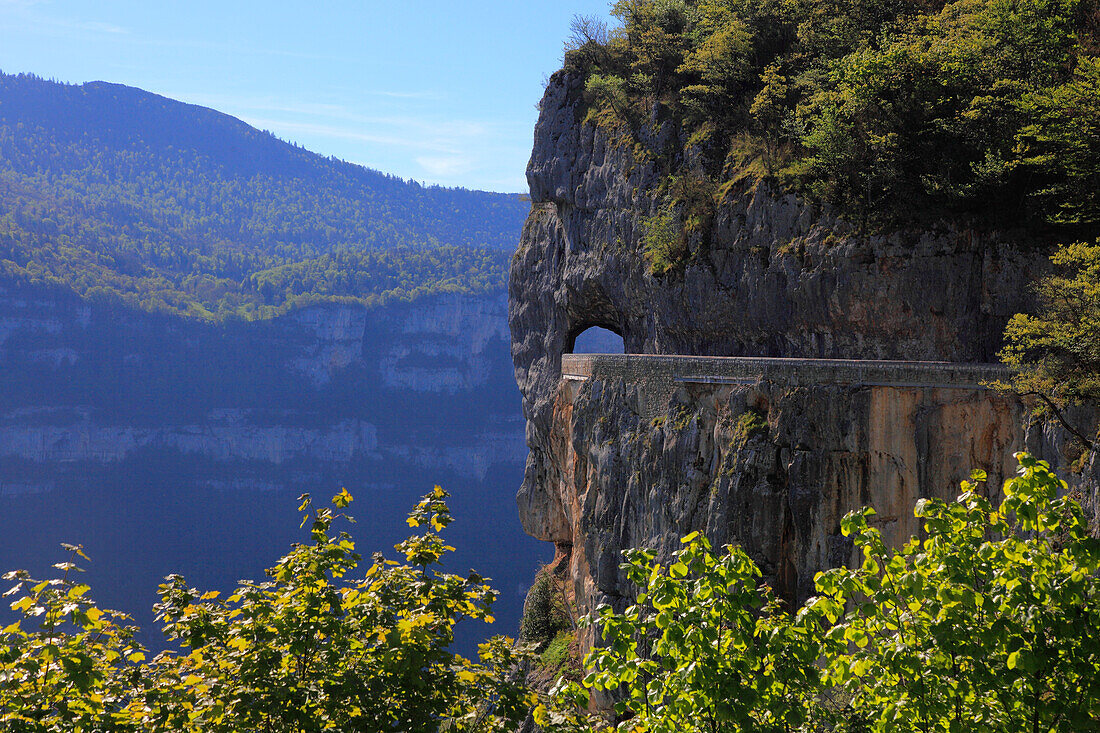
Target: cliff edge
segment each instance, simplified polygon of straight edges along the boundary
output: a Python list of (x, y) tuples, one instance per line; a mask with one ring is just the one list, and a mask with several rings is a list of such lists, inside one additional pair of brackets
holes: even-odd
[(1028, 448), (1064, 468), (1073, 462), (1087, 494), (1099, 483), (1096, 459), (1084, 463), (1058, 429), (1031, 424), (1030, 412), (1020, 401), (983, 390), (893, 389), (856, 384), (794, 385), (762, 379), (753, 384), (680, 385), (656, 416), (638, 408), (644, 386), (621, 378), (592, 376), (582, 384), (562, 379), (562, 360), (580, 333), (595, 325), (621, 334), (626, 353), (975, 362), (993, 361), (1007, 318), (1028, 307), (1029, 282), (1045, 265), (1045, 253), (1012, 235), (951, 226), (864, 236), (831, 213), (760, 183), (729, 186), (717, 203), (709, 233), (678, 266), (656, 276), (644, 256), (645, 221), (660, 210), (661, 164), (637, 158), (629, 146), (613, 143), (599, 127), (581, 122), (582, 80), (561, 71), (551, 79), (542, 102), (528, 174), (533, 206), (509, 272), (509, 317), (516, 377), (524, 399), (529, 455), (517, 502), (525, 530), (569, 557), (574, 586), (582, 611), (620, 594), (619, 551), (633, 545), (660, 546), (693, 529), (705, 529), (718, 544), (740, 541), (792, 598), (805, 595), (817, 568), (847, 559), (837, 526), (844, 512), (862, 503), (887, 503), (896, 522), (920, 495), (952, 495), (970, 467), (991, 468), (991, 484), (1004, 476), (1014, 450)]

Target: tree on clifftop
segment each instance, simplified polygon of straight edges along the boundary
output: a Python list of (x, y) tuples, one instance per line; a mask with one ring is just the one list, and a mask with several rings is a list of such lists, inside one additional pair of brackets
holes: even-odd
[(1058, 270), (1053, 274), (1042, 278), (1037, 287), (1040, 303), (1036, 315), (1018, 314), (1009, 321), (1005, 334), (1006, 344), (999, 355), (1016, 372), (1008, 388), (1020, 394), (1037, 396), (1053, 411), (1067, 429), (1089, 445), (1095, 444), (1067, 422), (1060, 411), (1068, 403), (1100, 404), (1100, 240), (1094, 244), (1081, 243), (1060, 247), (1051, 259)]

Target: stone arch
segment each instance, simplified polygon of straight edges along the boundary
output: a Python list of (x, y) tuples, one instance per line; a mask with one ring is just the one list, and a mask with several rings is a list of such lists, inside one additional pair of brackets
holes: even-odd
[(604, 322), (596, 324), (585, 324), (575, 327), (568, 333), (564, 346), (563, 354), (582, 353), (625, 353), (625, 338), (618, 326)]

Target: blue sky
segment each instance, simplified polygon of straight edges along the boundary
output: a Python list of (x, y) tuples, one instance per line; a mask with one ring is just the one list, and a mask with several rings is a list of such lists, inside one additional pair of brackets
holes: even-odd
[(560, 65), (562, 46), (574, 14), (607, 15), (609, 0), (562, 0), (558, 2), (510, 2), (422, 0), (324, 0), (320, 2), (171, 0), (0, 0), (0, 70), (9, 73), (27, 72), (71, 83), (98, 80), (118, 82), (223, 111), (310, 149), (422, 182), (508, 192), (527, 190), (524, 176), (543, 79)]

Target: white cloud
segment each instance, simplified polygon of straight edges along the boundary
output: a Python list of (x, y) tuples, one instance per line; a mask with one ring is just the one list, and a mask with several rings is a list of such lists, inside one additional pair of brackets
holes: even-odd
[[(165, 92), (166, 96), (226, 111), (254, 124), (265, 126), (275, 125), (333, 137), (352, 139), (365, 139), (350, 126), (330, 124), (333, 120), (373, 129), (390, 128), (416, 134), (418, 139), (429, 138), (437, 140), (443, 138), (486, 138), (501, 134), (493, 125), (474, 120), (451, 120), (441, 121), (411, 114), (383, 115), (368, 115), (355, 112), (343, 104), (290, 101), (269, 96), (244, 97), (237, 95), (218, 95)], [(366, 92), (372, 94), (405, 99), (425, 99), (431, 93)], [(247, 112), (270, 113), (283, 113), (300, 119), (294, 120), (277, 120), (268, 115), (248, 115)], [(314, 118), (330, 122), (306, 122), (299, 118)]]
[(75, 30), (84, 30), (94, 32), (113, 34), (125, 34), (129, 33), (128, 29), (114, 24), (96, 21), (81, 21), (59, 20), (55, 21), (62, 27), (71, 28)]
[(37, 8), (43, 4), (38, 0), (0, 0), (0, 11), (7, 11), (11, 13), (10, 20), (15, 21), (22, 30), (43, 32), (49, 34), (74, 31), (85, 33), (118, 35), (129, 33), (128, 29), (113, 23), (95, 20), (85, 20), (73, 17), (66, 17), (42, 13)]
[(399, 99), (432, 99), (436, 100), (444, 98), (439, 92), (430, 91), (367, 91), (366, 94), (371, 95)]
[(428, 175), (441, 178), (450, 178), (463, 175), (470, 172), (474, 169), (474, 164), (471, 159), (463, 155), (453, 155), (449, 156), (417, 156), (415, 161)]
[[(406, 177), (443, 184), (511, 191), (524, 191), (523, 165), (529, 152), (529, 130), (520, 130), (499, 120), (441, 118), (445, 106), (429, 101), (434, 92), (374, 90), (348, 92), (345, 103), (329, 90), (319, 99), (263, 94), (244, 95), (171, 93), (167, 96), (225, 111), (256, 127), (270, 131), (282, 138), (298, 142), (324, 154), (333, 152), (346, 160)], [(502, 158), (516, 160), (515, 173), (500, 171)]]
[(341, 126), (248, 117), (244, 116), (242, 120), (255, 127), (268, 130), (284, 136), (293, 136), (289, 133), (301, 133), (337, 139), (383, 145), (390, 145), (436, 151), (446, 153), (455, 151), (452, 146), (440, 141), (423, 139), (417, 136), (407, 137), (367, 132), (358, 129)]
[(260, 112), (275, 112), (303, 116), (337, 118), (346, 116), (347, 112), (344, 105), (320, 103), (286, 101), (274, 96), (245, 96), (233, 94), (213, 94), (205, 92), (195, 93), (166, 91), (161, 93), (170, 98), (204, 106), (238, 115), (240, 110), (246, 110)]

